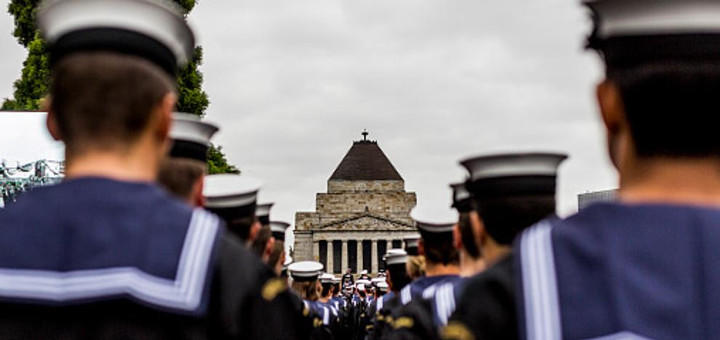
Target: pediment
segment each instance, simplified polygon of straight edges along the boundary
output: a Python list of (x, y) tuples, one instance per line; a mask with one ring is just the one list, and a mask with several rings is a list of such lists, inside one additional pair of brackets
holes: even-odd
[(416, 227), (403, 222), (369, 214), (363, 214), (354, 217), (321, 225), (318, 229), (324, 231), (384, 231), (388, 230), (397, 231), (414, 231)]

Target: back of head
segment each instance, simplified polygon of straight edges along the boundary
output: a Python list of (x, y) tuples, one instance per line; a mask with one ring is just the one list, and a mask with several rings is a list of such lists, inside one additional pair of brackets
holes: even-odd
[(620, 1), (596, 0), (584, 2), (592, 12), (594, 24), (587, 46), (598, 51), (605, 62), (607, 79), (617, 86), (637, 156), (641, 158), (658, 157), (686, 158), (711, 157), (716, 158), (720, 153), (720, 142), (714, 136), (715, 115), (720, 105), (716, 99), (720, 84), (720, 59), (716, 50), (720, 40), (715, 21), (699, 20), (697, 12), (708, 18), (719, 15), (717, 4), (713, 1)]
[(178, 158), (166, 157), (162, 162), (159, 169), (158, 178), (158, 183), (173, 195), (183, 200), (191, 199), (194, 187), (198, 181), (202, 179), (207, 167), (205, 163), (197, 160), (186, 158)]
[(425, 261), (430, 264), (457, 265), (459, 262), (459, 254), (453, 243), (453, 235), (451, 232), (437, 233), (425, 232), (421, 230), (423, 249)]
[(317, 281), (293, 281), (291, 288), (303, 299), (309, 301), (316, 301), (318, 298)]
[(397, 264), (389, 265), (387, 267), (388, 278), (391, 283), (391, 289), (395, 292), (399, 292), (403, 288), (409, 283), (411, 282), (411, 278), (408, 275), (406, 263)]
[(425, 257), (421, 255), (417, 256), (409, 256), (408, 261), (406, 265), (407, 274), (411, 281), (421, 277), (425, 276)]
[(712, 157), (716, 158), (720, 156), (720, 141), (716, 138), (714, 126), (717, 120), (716, 115), (720, 105), (717, 100), (717, 94), (720, 89), (720, 61), (716, 62), (662, 62), (640, 65), (632, 68), (612, 71), (608, 73), (608, 79), (615, 83), (619, 89), (628, 123), (637, 155), (642, 158), (657, 157)]
[(510, 245), (514, 239), (522, 230), (555, 213), (555, 198), (551, 195), (518, 195), (514, 196), (504, 196), (484, 199), (477, 202), (477, 210), (482, 219), (485, 228), (490, 236), (498, 243), (504, 245)]
[(67, 152), (71, 154), (84, 151), (88, 148), (95, 148), (111, 150), (123, 150), (134, 143), (150, 125), (153, 110), (161, 104), (164, 97), (175, 91), (175, 84), (171, 77), (156, 65), (142, 58), (110, 52), (79, 52), (62, 58), (53, 69), (52, 81), (50, 89), (51, 103), (50, 109), (54, 116), (60, 134), (66, 145)]

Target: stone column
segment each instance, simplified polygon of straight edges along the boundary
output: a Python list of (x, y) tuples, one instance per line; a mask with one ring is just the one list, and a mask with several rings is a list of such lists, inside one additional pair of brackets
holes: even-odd
[(356, 248), (357, 264), (358, 272), (361, 272), (363, 269), (363, 257), (362, 240), (356, 240)]
[(347, 240), (342, 240), (341, 255), (341, 272), (344, 272), (345, 269), (348, 268), (348, 253)]
[(334, 274), (333, 267), (334, 254), (333, 253), (333, 245), (332, 240), (328, 240), (327, 243), (327, 259), (326, 264), (327, 262), (327, 268), (324, 270), (328, 273)]
[(378, 261), (379, 261), (378, 257), (377, 246), (377, 240), (372, 240), (371, 245), (371, 268), (373, 273), (377, 273), (379, 269)]
[(317, 241), (313, 241), (313, 261), (319, 261), (319, 242)]

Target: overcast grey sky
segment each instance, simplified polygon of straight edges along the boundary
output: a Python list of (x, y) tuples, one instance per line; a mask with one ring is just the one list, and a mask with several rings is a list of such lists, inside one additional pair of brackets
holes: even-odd
[[(602, 77), (598, 58), (581, 48), (590, 24), (578, 1), (558, 0), (494, 1), (463, 0), (443, 1), (427, 0), (286, 0), (202, 0), (189, 16), (205, 52), (204, 87), (212, 100), (206, 118), (223, 126), (216, 142), (223, 146), (230, 160), (246, 173), (266, 182), (260, 200), (276, 202), (272, 218), (294, 222), (294, 212), (314, 210), (315, 193), (326, 191), (326, 181), (363, 128), (369, 130), (406, 181), (406, 189), (417, 192), (419, 205), (441, 209), (450, 204), (449, 183), (462, 179), (465, 173), (456, 163), (464, 157), (498, 151), (559, 151), (571, 154), (560, 173), (560, 211), (564, 216), (576, 210), (577, 193), (615, 187), (616, 177), (605, 156), (603, 132), (593, 98), (594, 84)], [(25, 53), (11, 36), (12, 18), (6, 14), (0, 15), (0, 97), (12, 95), (12, 83), (19, 75)], [(38, 123), (16, 123), (0, 119), (0, 158), (26, 146), (2, 140), (9, 129), (38, 129)]]

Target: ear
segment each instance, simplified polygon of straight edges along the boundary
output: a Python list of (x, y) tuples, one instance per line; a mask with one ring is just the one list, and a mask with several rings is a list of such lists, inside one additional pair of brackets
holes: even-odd
[(421, 238), (418, 243), (418, 254), (423, 256), (425, 255), (424, 244), (424, 240)]
[(199, 177), (193, 185), (190, 200), (190, 205), (197, 207), (204, 207), (205, 203), (205, 199), (203, 195), (204, 183), (204, 176)]
[(478, 247), (482, 248), (486, 241), (488, 234), (483, 222), (479, 215), (476, 211), (472, 211), (470, 214), (471, 225), (475, 239), (474, 241)]
[(609, 155), (614, 165), (618, 167), (620, 159), (621, 147), (621, 139), (627, 128), (626, 117), (624, 106), (619, 89), (616, 84), (608, 80), (606, 80), (597, 85), (596, 92), (597, 99), (604, 125), (606, 129), (608, 149)]
[(271, 237), (267, 240), (265, 248), (264, 255), (268, 257), (268, 259), (271, 254), (276, 240), (274, 237)]
[(157, 108), (157, 116), (158, 122), (156, 130), (157, 136), (160, 140), (165, 140), (168, 138), (172, 122), (172, 116), (175, 106), (177, 99), (176, 95), (173, 93), (167, 93), (163, 98)]
[(59, 128), (57, 123), (55, 111), (52, 108), (51, 99), (47, 99), (47, 109), (48, 107), (46, 118), (46, 126), (50, 134), (54, 140), (58, 141), (62, 141), (62, 136)]
[(460, 230), (459, 223), (456, 223), (453, 228), (453, 246), (458, 250), (462, 249), (462, 238)]

